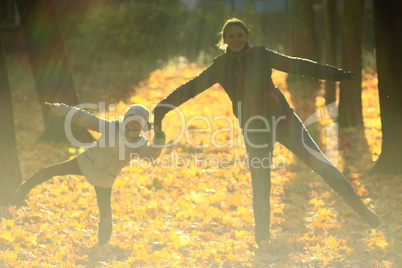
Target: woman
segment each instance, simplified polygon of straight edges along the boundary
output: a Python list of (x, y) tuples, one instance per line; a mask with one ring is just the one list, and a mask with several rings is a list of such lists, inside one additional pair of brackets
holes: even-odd
[(377, 227), (380, 223), (379, 217), (369, 209), (365, 205), (342, 174), (326, 157), (312, 139), (305, 127), (288, 103), (284, 96), (274, 84), (271, 77), (272, 68), (285, 72), (314, 78), (338, 81), (352, 78), (352, 73), (328, 65), (324, 65), (305, 59), (286, 56), (267, 49), (263, 47), (249, 47), (250, 32), (241, 20), (234, 18), (225, 23), (221, 32), (221, 39), (217, 46), (226, 52), (215, 58), (212, 64), (196, 77), (179, 87), (157, 105), (153, 112), (155, 116), (154, 122), (156, 129), (161, 129), (161, 122), (166, 113), (202, 92), (217, 82), (222, 86), (232, 101), (233, 111), (236, 116), (243, 131), (252, 179), (254, 216), (255, 220), (255, 238), (259, 246), (269, 241), (270, 207), (270, 192), (271, 184), (269, 167), (256, 165), (271, 156), (276, 141), (280, 142), (307, 164), (310, 168), (316, 172), (372, 227)]
[(95, 190), (99, 210), (100, 218), (98, 234), (98, 244), (101, 246), (107, 244), (111, 236), (112, 230), (112, 216), (111, 199), (112, 187), (120, 171), (136, 156), (143, 159), (147, 159), (151, 161), (158, 157), (165, 142), (165, 134), (161, 131), (156, 132), (152, 142), (149, 146), (146, 138), (141, 135), (141, 131), (150, 131), (150, 125), (148, 121), (149, 115), (149, 110), (142, 105), (138, 104), (131, 105), (124, 114), (124, 121), (112, 120), (105, 120), (78, 108), (58, 103), (45, 103), (57, 116), (72, 116), (71, 121), (81, 126), (91, 130), (96, 131), (102, 134), (94, 144), (76, 157), (66, 161), (47, 166), (39, 170), (30, 178), (21, 184), (21, 186), (17, 189), (13, 203), (17, 206), (23, 205), (25, 199), (32, 188), (56, 176), (73, 175), (83, 175), (89, 183), (93, 185)]

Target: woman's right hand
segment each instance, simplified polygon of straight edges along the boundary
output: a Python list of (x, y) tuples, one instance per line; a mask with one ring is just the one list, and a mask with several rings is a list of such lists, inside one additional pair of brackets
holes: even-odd
[(160, 139), (162, 139), (166, 137), (165, 134), (165, 132), (160, 130), (159, 131), (155, 131), (155, 138)]
[(155, 133), (162, 132), (163, 132), (161, 125), (161, 122), (155, 123), (154, 121), (154, 131)]
[(154, 115), (154, 128), (155, 132), (159, 132), (163, 131), (162, 128), (162, 121), (166, 113), (173, 109), (171, 107), (167, 107), (164, 105), (157, 105), (153, 111), (152, 112)]
[(154, 129), (155, 133), (161, 132), (163, 131), (162, 128), (162, 123), (163, 115), (162, 117), (160, 113), (158, 113), (158, 111), (157, 109), (155, 114), (154, 121)]

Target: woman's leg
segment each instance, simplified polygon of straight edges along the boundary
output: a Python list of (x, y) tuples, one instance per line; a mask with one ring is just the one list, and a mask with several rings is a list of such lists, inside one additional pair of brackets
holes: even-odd
[(313, 140), (303, 124), (294, 112), (287, 114), (287, 118), (278, 125), (277, 140), (284, 145), (324, 179), (338, 194), (342, 196), (346, 203), (349, 205), (369, 223), (373, 228), (379, 225), (380, 223), (379, 217), (366, 207), (351, 185), (343, 175), (328, 159), (322, 152)]
[(19, 188), (16, 190), (14, 203), (18, 206), (22, 205), (27, 195), (31, 189), (40, 184), (50, 179), (54, 176), (60, 176), (72, 174), (77, 175), (83, 175), (79, 168), (77, 158), (73, 158), (73, 159), (51, 165), (45, 167), (36, 172), (33, 176), (21, 184)]
[[(268, 139), (265, 132), (264, 134), (258, 133), (252, 133), (254, 134), (245, 136), (245, 140), (248, 157), (248, 166), (251, 174), (253, 194), (253, 207), (255, 223), (255, 237), (257, 244), (261, 247), (263, 243), (268, 242), (270, 237), (270, 193), (271, 187), (270, 170), (272, 151), (272, 145), (268, 143)], [(258, 148), (259, 146), (267, 143), (267, 147), (263, 148)]]
[(95, 190), (99, 209), (100, 218), (98, 234), (98, 244), (101, 245), (107, 244), (111, 236), (112, 230), (112, 217), (111, 200), (111, 196), (112, 188), (103, 188), (95, 186)]

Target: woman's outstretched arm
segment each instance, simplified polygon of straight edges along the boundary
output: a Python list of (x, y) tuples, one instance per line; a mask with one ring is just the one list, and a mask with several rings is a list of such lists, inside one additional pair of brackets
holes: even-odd
[(161, 122), (165, 114), (179, 106), (215, 84), (217, 82), (215, 70), (215, 64), (213, 63), (208, 67), (200, 74), (182, 85), (176, 89), (169, 95), (158, 104), (153, 111), (155, 117), (154, 122), (155, 130), (161, 130)]
[(329, 65), (322, 64), (308, 59), (288, 56), (265, 48), (265, 55), (271, 64), (272, 68), (285, 72), (298, 75), (305, 76), (318, 79), (330, 80), (335, 81), (340, 81), (346, 79), (353, 79), (353, 74), (349, 72), (333, 66)]

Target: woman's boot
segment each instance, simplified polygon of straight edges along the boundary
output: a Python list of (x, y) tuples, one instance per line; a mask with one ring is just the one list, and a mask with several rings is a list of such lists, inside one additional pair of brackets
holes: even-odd
[(371, 228), (375, 228), (379, 226), (381, 223), (381, 221), (378, 215), (377, 215), (364, 204), (360, 198), (357, 195), (353, 198), (346, 198), (344, 197), (345, 202), (352, 207), (354, 211), (358, 213), (370, 226)]

